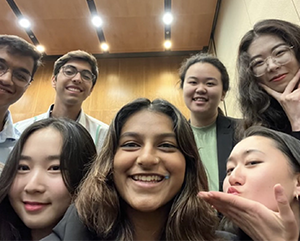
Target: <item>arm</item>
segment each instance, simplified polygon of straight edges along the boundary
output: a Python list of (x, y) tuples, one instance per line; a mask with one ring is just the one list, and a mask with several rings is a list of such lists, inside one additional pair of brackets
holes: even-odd
[(275, 199), (276, 197), (279, 212), (275, 212), (267, 208), (263, 205), (257, 202), (234, 195), (220, 192), (201, 192), (197, 195), (213, 206), (224, 215), (228, 217), (248, 235), (254, 240), (260, 241), (262, 240), (266, 241), (270, 240), (275, 241), (298, 241), (299, 235), (299, 227), (293, 212), (284, 193), (284, 191), (280, 184), (274, 186)]
[(267, 86), (263, 84), (259, 84), (268, 94), (272, 96), (279, 102), (286, 114), (290, 122), (292, 129), (292, 131), (300, 131), (300, 82), (299, 84), (300, 76), (300, 70), (299, 70), (292, 80), (289, 83), (286, 87), (283, 93), (279, 93), (279, 92), (273, 90)]

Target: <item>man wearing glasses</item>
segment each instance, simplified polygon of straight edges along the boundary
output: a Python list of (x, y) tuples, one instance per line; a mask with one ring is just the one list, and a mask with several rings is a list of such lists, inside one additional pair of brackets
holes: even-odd
[(14, 125), (21, 133), (24, 129), (35, 121), (51, 117), (63, 117), (75, 120), (84, 126), (90, 132), (99, 153), (108, 129), (108, 125), (84, 113), (82, 109), (82, 103), (91, 93), (98, 77), (97, 59), (92, 55), (84, 51), (77, 50), (69, 52), (61, 57), (54, 63), (54, 67), (52, 81), (52, 85), (56, 92), (55, 102), (50, 107), (47, 112), (38, 116), (18, 122)]
[(12, 118), (8, 108), (15, 102), (20, 99), (30, 84), (37, 69), (41, 62), (41, 53), (36, 49), (34, 45), (30, 44), (23, 39), (12, 35), (0, 35), (0, 174), (11, 150), (20, 136), (20, 132), (13, 127)]

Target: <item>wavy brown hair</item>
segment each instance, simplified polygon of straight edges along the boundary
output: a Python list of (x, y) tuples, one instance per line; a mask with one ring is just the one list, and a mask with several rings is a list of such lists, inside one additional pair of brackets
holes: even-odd
[(250, 63), (250, 57), (248, 53), (249, 47), (254, 40), (263, 35), (274, 35), (282, 39), (288, 46), (293, 46), (292, 50), (294, 53), (299, 63), (300, 61), (300, 28), (299, 26), (286, 21), (274, 19), (267, 19), (256, 23), (252, 30), (248, 31), (241, 40), (239, 48), (237, 65), (239, 77), (238, 84), (239, 98), (239, 102), (244, 121), (241, 127), (242, 130), (248, 129), (251, 125), (260, 125), (287, 133), (291, 133), (291, 126), (286, 114), (277, 100), (276, 100), (266, 92), (263, 88), (259, 86), (257, 78), (254, 76), (249, 67)]
[(159, 99), (152, 101), (144, 98), (140, 98), (124, 106), (117, 114), (111, 124), (102, 150), (94, 163), (87, 177), (83, 182), (79, 192), (78, 197), (75, 202), (79, 215), (87, 227), (97, 234), (98, 239), (107, 240), (133, 240), (134, 233), (134, 229), (127, 216), (122, 205), (123, 201), (119, 195), (113, 180), (113, 160), (119, 144), (120, 135), (122, 128), (130, 116), (142, 110), (146, 110), (161, 113), (171, 118), (179, 149), (185, 157), (186, 163), (186, 169), (184, 182), (181, 189), (178, 193), (172, 200), (171, 206), (165, 226), (161, 231), (161, 240), (215, 240), (216, 215), (206, 203), (197, 197), (197, 193), (202, 190), (208, 190), (208, 183), (204, 167), (200, 159), (197, 148), (191, 128), (188, 122), (178, 109), (165, 100)]

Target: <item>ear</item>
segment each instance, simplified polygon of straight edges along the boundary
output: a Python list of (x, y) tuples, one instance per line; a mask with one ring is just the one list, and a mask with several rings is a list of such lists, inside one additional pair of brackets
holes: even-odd
[(226, 91), (222, 91), (221, 101), (224, 101), (226, 95)]
[(52, 76), (52, 86), (55, 90), (56, 89), (57, 77), (58, 76)]
[(300, 173), (297, 173), (296, 176), (296, 182), (295, 193), (294, 194), (297, 199), (298, 199), (298, 198), (300, 195)]

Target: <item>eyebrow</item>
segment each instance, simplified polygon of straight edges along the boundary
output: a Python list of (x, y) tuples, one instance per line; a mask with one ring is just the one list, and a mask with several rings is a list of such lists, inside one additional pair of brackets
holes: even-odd
[[(275, 49), (280, 46), (284, 45), (288, 45), (286, 43), (282, 42), (283, 43), (279, 43), (272, 47), (271, 50), (271, 54), (274, 50)], [(260, 54), (256, 55), (250, 58), (250, 62), (254, 60), (254, 59), (262, 56), (263, 55)]]
[[(49, 157), (48, 155), (46, 159), (47, 161), (60, 160), (61, 156), (62, 155), (50, 155)], [(32, 161), (32, 157), (25, 155), (21, 155), (20, 158), (20, 162), (21, 160), (28, 161)]]
[[(207, 82), (207, 80), (213, 80), (218, 81), (218, 79), (214, 77), (206, 77), (204, 78)], [(194, 76), (188, 76), (187, 79), (194, 79), (198, 80), (200, 79)]]
[[(257, 149), (249, 149), (245, 151), (242, 153), (242, 156), (246, 156), (254, 152), (254, 153), (258, 153), (265, 154), (265, 153)], [(234, 161), (236, 158), (230, 156), (227, 160), (227, 162), (232, 161)]]
[[(141, 136), (142, 135), (136, 132), (126, 132), (120, 135), (120, 139), (126, 137), (136, 137), (136, 138)], [(175, 133), (159, 133), (161, 134), (157, 135), (157, 137), (164, 138), (171, 137), (176, 139), (176, 137)]]
[[(67, 66), (72, 67), (74, 68), (78, 71), (78, 67), (77, 69), (77, 67), (70, 64), (67, 64), (62, 67), (69, 67)], [(89, 69), (85, 69), (85, 68), (81, 70), (79, 70), (80, 71), (87, 71), (91, 73), (92, 73)]]

